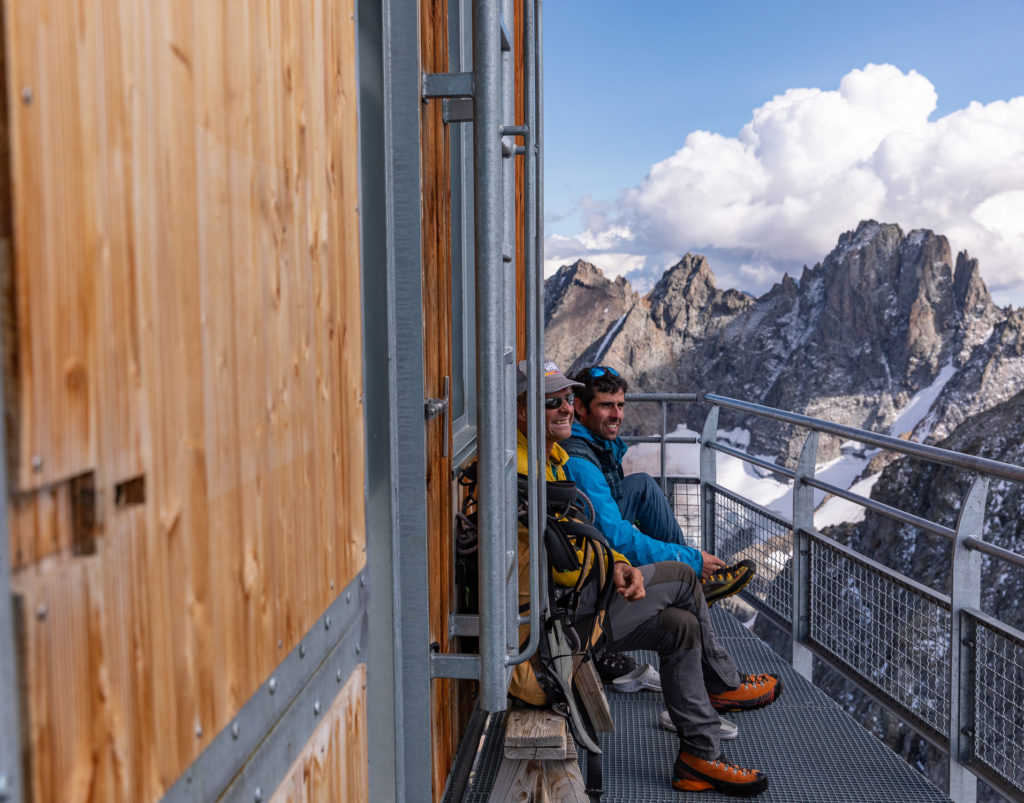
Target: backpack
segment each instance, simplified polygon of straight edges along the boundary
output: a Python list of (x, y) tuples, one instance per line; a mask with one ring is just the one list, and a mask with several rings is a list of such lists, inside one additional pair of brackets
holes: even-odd
[[(543, 520), (543, 543), (550, 570), (547, 574), (547, 597), (542, 603), (541, 621), (542, 633), (537, 651), (529, 661), (516, 667), (510, 692), (528, 704), (549, 706), (569, 719), (578, 742), (593, 755), (601, 754), (594, 730), (574, 688), (575, 665), (577, 656), (584, 662), (592, 659), (603, 643), (604, 613), (614, 591), (612, 580), (614, 558), (606, 539), (593, 525), (593, 507), (588, 498), (571, 481), (547, 481), (547, 507)], [(476, 463), (459, 471), (458, 482), (467, 491), (456, 521), (456, 576), (460, 613), (478, 613), (479, 580), (477, 564), (478, 538), (476, 510)], [(582, 590), (591, 583), (597, 583), (595, 612), (579, 624), (586, 627), (585, 637), (579, 631), (577, 616)], [(518, 521), (525, 526), (528, 519), (527, 476), (518, 475)], [(572, 585), (563, 584), (574, 577)]]

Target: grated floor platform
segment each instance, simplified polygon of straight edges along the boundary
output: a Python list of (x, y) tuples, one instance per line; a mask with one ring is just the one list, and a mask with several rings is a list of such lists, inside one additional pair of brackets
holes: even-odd
[[(755, 712), (728, 715), (739, 727), (739, 738), (721, 743), (726, 757), (739, 764), (761, 768), (769, 777), (769, 788), (756, 800), (807, 803), (847, 802), (852, 803), (911, 803), (949, 800), (944, 794), (847, 715), (830, 698), (792, 670), (789, 665), (727, 613), (717, 608), (711, 610), (716, 631), (742, 672), (771, 672), (784, 678), (784, 693), (775, 704)], [(614, 732), (601, 734), (605, 803), (678, 803), (735, 800), (713, 792), (691, 793), (677, 791), (670, 783), (677, 742), (675, 735), (659, 728), (656, 717), (664, 707), (660, 693), (623, 694), (607, 691), (616, 727)], [(491, 715), (463, 800), (469, 803), (486, 801), (501, 759), (505, 715)], [(636, 658), (658, 664), (654, 653), (641, 653)]]

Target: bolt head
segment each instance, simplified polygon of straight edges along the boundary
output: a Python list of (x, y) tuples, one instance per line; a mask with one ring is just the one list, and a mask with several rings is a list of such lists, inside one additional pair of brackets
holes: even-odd
[(271, 677), (268, 682), (268, 689), (270, 694), (273, 695), (277, 688), (277, 681), (275, 677)]
[(319, 700), (314, 702), (313, 710), (315, 715), (319, 715), (321, 712), (321, 704)]

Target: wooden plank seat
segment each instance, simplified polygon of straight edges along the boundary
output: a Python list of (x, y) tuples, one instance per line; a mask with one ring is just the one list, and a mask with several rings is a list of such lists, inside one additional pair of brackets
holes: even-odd
[[(574, 743), (564, 716), (546, 708), (523, 708), (510, 711), (506, 720), (503, 759), (491, 792), (490, 801), (516, 801), (520, 803), (547, 801), (588, 801)], [(613, 731), (614, 724), (601, 682), (591, 662), (582, 663), (576, 662), (576, 686), (591, 720), (598, 731)]]

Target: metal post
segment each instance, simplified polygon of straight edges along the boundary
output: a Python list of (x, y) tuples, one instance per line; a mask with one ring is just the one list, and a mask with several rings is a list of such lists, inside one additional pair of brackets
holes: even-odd
[(972, 755), (974, 727), (974, 671), (976, 647), (971, 619), (967, 611), (980, 611), (981, 554), (964, 543), (968, 537), (982, 538), (989, 481), (987, 477), (977, 476), (967, 494), (960, 513), (952, 552), (951, 589), (949, 754), (949, 792), (951, 799), (959, 803), (974, 803), (977, 796), (977, 780), (965, 765)]
[(506, 709), (506, 599), (505, 595), (506, 531), (506, 465), (509, 458), (505, 376), (502, 242), (504, 230), (501, 141), (499, 136), (502, 106), (500, 30), (497, 0), (473, 0), (474, 141), (475, 257), (476, 298), (478, 465), (481, 687), (481, 709), (496, 712)]
[(818, 445), (818, 433), (812, 430), (808, 433), (798, 463), (793, 487), (792, 578), (792, 666), (800, 674), (811, 681), (813, 672), (812, 654), (805, 645), (810, 633), (810, 599), (811, 577), (809, 530), (813, 529), (814, 499), (814, 489), (804, 481), (814, 478)]
[(375, 800), (418, 799), (431, 785), (431, 750), (429, 590), (427, 583), (426, 446), (424, 414), (422, 328), (422, 259), (420, 158), (421, 72), (419, 3), (415, 0), (359, 0), (357, 7), (358, 54), (360, 79), (360, 239), (362, 282), (367, 498), (366, 513), (368, 586), (373, 600), (368, 609), (368, 708), (376, 713), (368, 720), (370, 797)]
[(662, 492), (667, 497), (668, 493), (667, 484), (667, 446), (666, 442), (667, 430), (667, 404), (664, 400), (660, 402), (661, 422), (661, 437), (660, 448), (661, 468), (660, 481)]
[(701, 541), (703, 550), (712, 554), (715, 549), (715, 527), (714, 490), (710, 486), (717, 482), (717, 455), (711, 447), (716, 442), (720, 407), (714, 405), (707, 415), (701, 437), (700, 448)]
[[(8, 492), (5, 432), (0, 428), (0, 527), (0, 801), (19, 801), (25, 799), (21, 770), (21, 756), (19, 710), (20, 695), (15, 654), (15, 612), (10, 582), (11, 564), (9, 553)], [(0, 392), (0, 420), (4, 411), (3, 394)]]
[(527, 431), (528, 453), (528, 516), (530, 563), (530, 638), (523, 650), (508, 661), (512, 666), (530, 658), (539, 644), (541, 615), (545, 606), (542, 551), (539, 538), (543, 512), (546, 508), (546, 486), (543, 467), (544, 457), (542, 453), (544, 446), (541, 406), (542, 393), (540, 384), (543, 349), (543, 322), (542, 317), (543, 277), (534, 243), (539, 222), (537, 215), (537, 164), (534, 132), (536, 123), (536, 92), (534, 64), (537, 54), (534, 7), (527, 1), (524, 30), (526, 131), (525, 136), (525, 279), (526, 357), (528, 369), (527, 404), (528, 422)]

